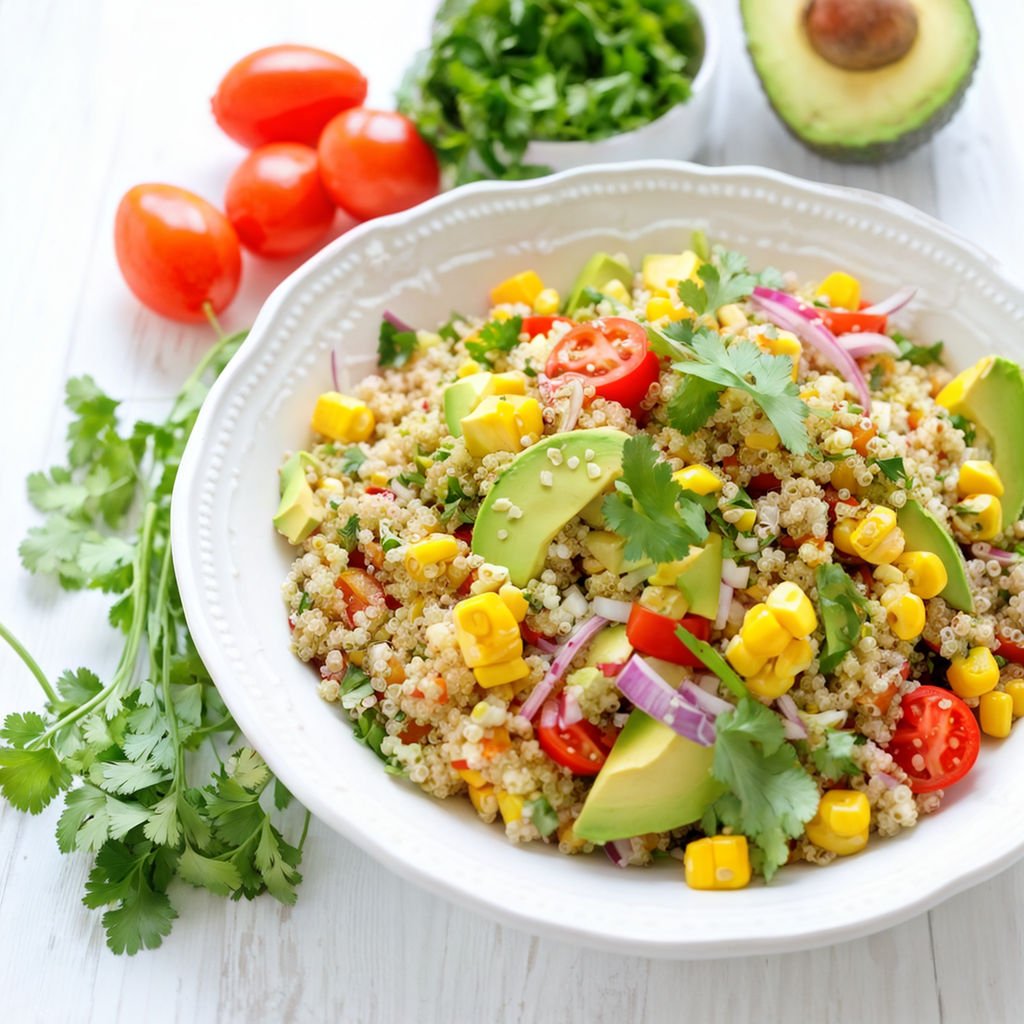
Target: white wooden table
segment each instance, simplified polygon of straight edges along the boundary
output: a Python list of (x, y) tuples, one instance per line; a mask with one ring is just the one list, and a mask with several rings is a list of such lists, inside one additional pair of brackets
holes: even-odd
[[(60, 856), (53, 840), (56, 807), (33, 820), (4, 807), (0, 806), (0, 1012), (4, 1021), (267, 1021), (426, 1022), (703, 1020), (733, 1023), (799, 1017), (807, 1021), (948, 1022), (1019, 1020), (1024, 991), (1024, 863), (908, 923), (867, 939), (800, 954), (691, 964), (618, 957), (530, 937), (455, 908), (391, 875), (351, 844), (313, 823), (298, 905), (288, 910), (268, 898), (238, 905), (183, 887), (173, 895), (182, 915), (162, 949), (126, 960), (106, 951), (98, 915), (79, 904), (88, 859)], [(426, 34), (432, 0), (147, 0), (0, 0), (0, 436), (0, 614), (54, 675), (68, 665), (111, 669), (117, 644), (105, 625), (101, 595), (67, 595), (19, 570), (16, 543), (36, 518), (23, 496), (25, 475), (62, 457), (62, 382), (71, 373), (90, 372), (133, 413), (158, 410), (210, 340), (207, 330), (164, 323), (131, 301), (117, 275), (111, 244), (113, 210), (124, 189), (141, 180), (169, 180), (218, 200), (240, 151), (218, 132), (208, 111), (208, 96), (234, 57), (280, 40), (310, 42), (349, 56), (370, 75), (373, 101), (386, 106), (404, 63)], [(1024, 278), (1024, 67), (1019, 50), (1024, 23), (1017, 0), (980, 0), (984, 58), (963, 112), (935, 142), (902, 162), (882, 168), (843, 168), (812, 157), (787, 137), (768, 111), (742, 49), (735, 3), (722, 1), (723, 59), (714, 139), (702, 155), (706, 162), (763, 164), (818, 179), (875, 189), (908, 200), (959, 229)], [(243, 327), (287, 266), (249, 263), (242, 295), (225, 318), (226, 327)], [(35, 683), (0, 644), (0, 714), (36, 705)]]

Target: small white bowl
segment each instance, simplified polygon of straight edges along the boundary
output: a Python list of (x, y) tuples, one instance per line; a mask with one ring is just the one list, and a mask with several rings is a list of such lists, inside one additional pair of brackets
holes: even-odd
[(598, 163), (617, 163), (642, 159), (667, 159), (688, 160), (694, 156), (705, 140), (713, 106), (713, 83), (719, 61), (719, 33), (713, 8), (715, 0), (689, 0), (700, 18), (704, 34), (704, 52), (702, 62), (692, 83), (690, 97), (655, 120), (636, 129), (594, 141), (555, 141), (535, 140), (528, 145), (524, 157), (524, 164), (548, 166), (555, 172)]

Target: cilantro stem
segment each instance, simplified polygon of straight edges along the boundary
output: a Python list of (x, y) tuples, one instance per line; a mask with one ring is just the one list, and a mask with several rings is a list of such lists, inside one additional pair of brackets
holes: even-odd
[(305, 842), (307, 837), (311, 821), (311, 812), (307, 809), (305, 813), (302, 831), (297, 845), (297, 849), (301, 857), (304, 847)]
[(42, 669), (28, 651), (1, 621), (0, 624), (0, 637), (10, 646), (36, 679), (52, 705), (59, 703), (59, 697), (51, 685)]
[(184, 781), (184, 748), (181, 742), (177, 712), (174, 706), (170, 682), (171, 628), (167, 597), (172, 565), (171, 545), (167, 542), (163, 555), (156, 595), (156, 603), (158, 610), (154, 616), (155, 634), (148, 637), (151, 650), (159, 643), (160, 658), (159, 673), (169, 731), (175, 751), (174, 780), (175, 789)]

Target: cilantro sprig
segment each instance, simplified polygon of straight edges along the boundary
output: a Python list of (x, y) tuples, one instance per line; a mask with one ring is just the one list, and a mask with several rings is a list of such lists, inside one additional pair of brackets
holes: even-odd
[(493, 367), (495, 358), (494, 354), (505, 354), (515, 348), (519, 341), (519, 336), (522, 330), (522, 317), (515, 316), (504, 320), (493, 320), (483, 325), (475, 337), (466, 338), (465, 347), (472, 359), (484, 366)]
[(708, 535), (703, 507), (684, 493), (672, 476), (671, 466), (659, 459), (650, 437), (644, 433), (628, 438), (623, 447), (622, 476), (615, 484), (616, 492), (607, 496), (602, 503), (602, 511), (611, 529), (626, 539), (625, 557), (630, 560), (648, 559), (657, 563), (684, 557), (691, 545), (700, 544)]
[(818, 567), (816, 574), (820, 612), (825, 634), (825, 642), (820, 661), (822, 673), (828, 674), (834, 671), (845, 656), (857, 642), (866, 607), (866, 601), (842, 567), (836, 564), (825, 564)]
[(825, 731), (824, 742), (810, 751), (810, 758), (822, 777), (833, 782), (862, 775), (862, 770), (853, 759), (852, 754), (855, 747), (865, 742), (864, 738), (853, 732), (830, 729)]
[[(189, 636), (174, 576), (170, 543), (170, 500), (178, 465), (211, 379), (219, 373), (244, 338), (244, 333), (221, 339), (189, 377), (165, 421), (137, 423), (126, 433), (118, 425), (118, 405), (88, 376), (68, 381), (66, 402), (74, 417), (68, 430), (68, 464), (29, 478), (29, 499), (48, 517), (19, 548), (24, 566), (31, 571), (56, 576), (66, 589), (92, 588), (116, 595), (109, 621), (124, 634), (120, 662), (107, 682), (85, 668), (66, 671), (54, 683), (6, 627), (0, 625), (0, 636), (10, 644), (37, 681), (45, 697), (43, 710), (9, 715), (0, 731), (0, 794), (16, 809), (37, 814), (61, 793), (68, 790), (56, 833), (60, 851), (96, 854), (83, 899), (87, 907), (108, 908), (101, 919), (112, 951), (130, 954), (160, 945), (177, 915), (167, 891), (174, 876), (218, 894), (251, 898), (266, 890), (281, 901), (293, 903), (306, 827), (295, 846), (286, 841), (266, 803), (282, 811), (291, 799), (256, 752), (242, 746), (239, 734)], [(196, 785), (198, 750), (209, 743), (221, 764), (203, 788)]]
[(381, 322), (378, 335), (378, 362), (381, 368), (400, 368), (408, 363), (417, 350), (418, 342), (415, 331), (402, 329), (385, 317)]

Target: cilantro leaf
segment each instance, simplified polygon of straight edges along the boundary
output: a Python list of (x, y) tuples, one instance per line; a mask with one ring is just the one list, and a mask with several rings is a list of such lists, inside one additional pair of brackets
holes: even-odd
[(447, 480), (446, 491), (441, 518), (442, 522), (448, 522), (456, 517), (459, 524), (472, 524), (475, 520), (475, 515), (468, 510), (466, 503), (474, 499), (466, 493), (457, 477), (449, 476)]
[(362, 448), (357, 445), (353, 445), (344, 450), (340, 467), (342, 473), (351, 478), (355, 477), (359, 469), (368, 457)]
[(129, 885), (125, 885), (119, 906), (103, 915), (102, 922), (107, 934), (108, 945), (113, 952), (133, 955), (141, 949), (153, 949), (159, 947), (170, 932), (173, 922), (178, 916), (165, 892), (155, 890), (140, 871)]
[(672, 478), (672, 472), (668, 463), (661, 461), (648, 435), (640, 434), (627, 439), (623, 447), (623, 476), (616, 484), (617, 491), (604, 499), (602, 510), (611, 528), (626, 539), (625, 556), (631, 560), (649, 559), (655, 562), (667, 562), (685, 556), (690, 546), (701, 543), (707, 536), (704, 510), (698, 503), (687, 496)]
[(483, 325), (474, 337), (467, 338), (465, 345), (468, 354), (479, 364), (490, 367), (494, 365), (493, 353), (506, 353), (514, 349), (519, 342), (519, 336), (522, 330), (522, 316), (515, 316), (504, 320), (493, 320)]
[(823, 777), (831, 781), (837, 781), (844, 778), (862, 775), (862, 770), (852, 758), (852, 753), (859, 740), (857, 734), (851, 731), (841, 731), (834, 729), (828, 729), (825, 734), (825, 742), (812, 750), (810, 756), (813, 763)]
[(899, 349), (899, 358), (907, 361), (916, 366), (925, 366), (942, 363), (943, 358), (944, 342), (940, 340), (931, 345), (923, 346), (916, 344), (899, 332), (892, 332), (890, 336)]
[(378, 362), (381, 367), (390, 367), (399, 368), (405, 365), (415, 353), (417, 348), (417, 337), (414, 331), (401, 330), (387, 319), (382, 319), (378, 335)]
[(703, 427), (719, 408), (719, 397), (723, 389), (717, 383), (689, 375), (683, 378), (666, 407), (666, 414), (669, 425), (684, 434), (690, 435)]
[(826, 564), (818, 567), (816, 577), (820, 612), (826, 639), (820, 660), (820, 666), (823, 673), (828, 674), (834, 671), (845, 656), (855, 645), (859, 637), (866, 601), (842, 567), (836, 564)]
[(950, 422), (953, 427), (963, 433), (965, 442), (968, 446), (973, 445), (976, 438), (976, 430), (974, 425), (971, 421), (961, 414), (953, 414), (950, 418)]
[(870, 459), (869, 463), (877, 466), (888, 479), (896, 483), (904, 483), (909, 485), (910, 479), (906, 471), (902, 457), (897, 456), (892, 458), (882, 459)]
[(702, 263), (697, 272), (702, 284), (687, 280), (679, 283), (678, 292), (681, 301), (699, 315), (716, 313), (722, 306), (733, 304), (749, 297), (759, 280), (754, 275), (748, 272), (745, 259), (738, 253), (723, 251), (717, 254), (718, 266), (711, 262)]
[(345, 523), (338, 530), (338, 537), (343, 547), (350, 552), (355, 548), (360, 527), (360, 522), (357, 514), (352, 514)]
[(0, 792), (17, 809), (34, 814), (38, 813), (53, 800), (56, 795), (71, 783), (71, 774), (50, 746), (31, 749), (0, 748)]
[(237, 891), (242, 885), (241, 876), (236, 866), (230, 862), (202, 855), (187, 843), (178, 861), (177, 870), (180, 877), (194, 886), (205, 888), (217, 895), (227, 896)]
[(11, 744), (15, 748), (22, 749), (35, 740), (45, 731), (46, 723), (41, 716), (33, 712), (26, 713), (12, 713), (5, 718), (3, 726), (0, 730), (0, 738)]

